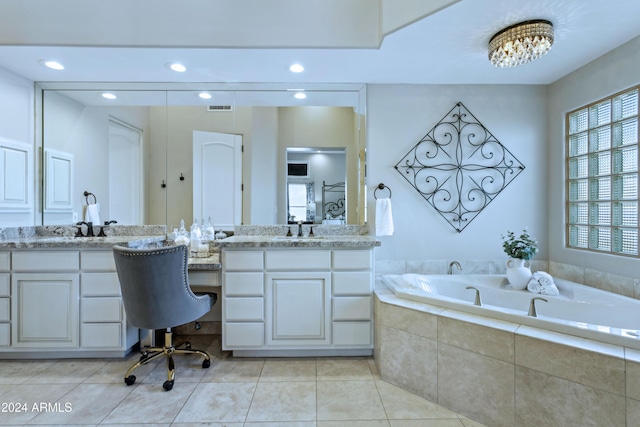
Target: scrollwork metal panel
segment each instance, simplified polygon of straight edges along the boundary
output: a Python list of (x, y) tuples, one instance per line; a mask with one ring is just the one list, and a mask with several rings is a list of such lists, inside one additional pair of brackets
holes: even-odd
[(407, 180), (432, 207), (452, 225), (457, 232), (461, 232), (498, 194), (524, 170), (524, 165), (503, 146), (460, 102), (439, 122), (395, 165), (396, 170)]

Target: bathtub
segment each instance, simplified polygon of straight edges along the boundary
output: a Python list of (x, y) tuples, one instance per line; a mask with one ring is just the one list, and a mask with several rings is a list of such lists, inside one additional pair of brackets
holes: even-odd
[[(404, 274), (402, 275), (382, 275), (382, 281), (396, 296), (400, 298), (526, 325), (612, 344), (640, 350), (640, 301), (565, 280), (553, 278), (560, 292), (560, 296), (548, 296), (532, 293), (526, 290), (512, 290), (505, 275), (480, 274), (476, 275), (432, 275)], [(548, 301), (536, 301), (537, 317), (528, 316), (530, 302), (533, 297), (542, 297)], [(468, 285), (480, 290), (481, 306), (474, 305), (476, 290), (467, 290)]]

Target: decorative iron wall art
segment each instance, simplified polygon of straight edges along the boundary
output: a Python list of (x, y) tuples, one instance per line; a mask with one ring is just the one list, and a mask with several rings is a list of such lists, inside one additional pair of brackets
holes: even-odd
[(516, 159), (460, 102), (439, 122), (395, 165), (396, 170), (407, 180), (432, 207), (452, 225), (457, 232), (461, 232), (510, 182), (524, 170), (524, 165)]

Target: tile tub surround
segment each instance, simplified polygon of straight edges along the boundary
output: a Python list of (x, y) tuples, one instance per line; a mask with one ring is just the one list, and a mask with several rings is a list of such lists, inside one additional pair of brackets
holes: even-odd
[(378, 280), (375, 295), (375, 359), (382, 379), (477, 421), (493, 426), (582, 426), (587, 425), (638, 426), (640, 411), (640, 351), (596, 342), (424, 304), (398, 299)]
[[(592, 269), (565, 264), (552, 261), (533, 259), (531, 267), (532, 272), (539, 271), (544, 271), (556, 277), (636, 299), (640, 299), (640, 277), (631, 277), (597, 271)], [(376, 260), (375, 269), (377, 275), (413, 273), (420, 274), (445, 274), (449, 263), (454, 260)], [(463, 268), (462, 272), (454, 268), (454, 274), (504, 274), (506, 270), (506, 259), (468, 260), (458, 259)]]

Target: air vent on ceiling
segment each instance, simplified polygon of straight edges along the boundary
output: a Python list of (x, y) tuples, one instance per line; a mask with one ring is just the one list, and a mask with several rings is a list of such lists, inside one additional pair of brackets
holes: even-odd
[(233, 110), (232, 106), (228, 105), (210, 105), (208, 106), (207, 107), (207, 111), (212, 112), (229, 111), (233, 111)]

